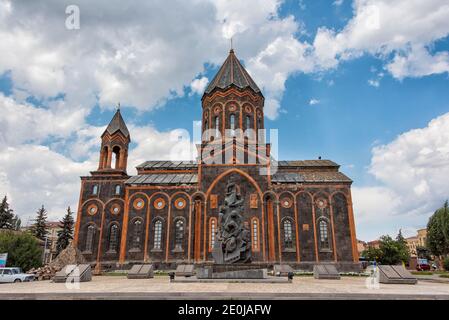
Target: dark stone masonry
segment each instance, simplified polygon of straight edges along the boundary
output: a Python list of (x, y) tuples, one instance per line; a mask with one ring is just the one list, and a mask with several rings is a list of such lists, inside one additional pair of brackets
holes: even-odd
[[(96, 266), (96, 270), (131, 266), (138, 263), (151, 263), (157, 268), (174, 268), (179, 264), (212, 265), (217, 248), (221, 250), (223, 261), (235, 261), (263, 268), (277, 264), (288, 264), (297, 269), (312, 270), (314, 264), (321, 262), (333, 263), (341, 270), (356, 270), (358, 265), (355, 229), (351, 196), (351, 180), (339, 170), (339, 165), (329, 160), (308, 160), (276, 161), (271, 153), (272, 144), (266, 142), (264, 131), (264, 98), (261, 91), (231, 50), (226, 60), (203, 94), (202, 101), (202, 143), (197, 145), (199, 155), (195, 161), (147, 161), (138, 166), (136, 176), (128, 176), (127, 171), (128, 150), (131, 136), (118, 109), (102, 136), (98, 168), (88, 176), (81, 177), (81, 188), (74, 242), (87, 261)], [(226, 216), (225, 199), (230, 196), (229, 184), (238, 202), (237, 226), (229, 221), (225, 232), (220, 221)]]

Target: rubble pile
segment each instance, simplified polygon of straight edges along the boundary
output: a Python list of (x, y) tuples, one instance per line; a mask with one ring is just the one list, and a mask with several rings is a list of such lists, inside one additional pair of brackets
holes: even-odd
[(53, 278), (56, 272), (60, 271), (62, 269), (67, 265), (74, 264), (82, 264), (86, 263), (86, 261), (79, 250), (71, 245), (70, 244), (67, 248), (60, 252), (60, 254), (49, 264), (42, 267), (30, 269), (27, 273), (34, 274), (37, 280), (49, 280)]

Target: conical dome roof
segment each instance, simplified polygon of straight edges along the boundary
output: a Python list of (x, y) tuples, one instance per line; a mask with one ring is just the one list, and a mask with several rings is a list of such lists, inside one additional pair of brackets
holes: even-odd
[(210, 93), (217, 88), (221, 89), (225, 89), (233, 85), (241, 89), (250, 88), (257, 93), (261, 93), (261, 91), (254, 81), (245, 69), (236, 56), (233, 49), (231, 49), (227, 58), (215, 76), (206, 89), (204, 93), (205, 95)]

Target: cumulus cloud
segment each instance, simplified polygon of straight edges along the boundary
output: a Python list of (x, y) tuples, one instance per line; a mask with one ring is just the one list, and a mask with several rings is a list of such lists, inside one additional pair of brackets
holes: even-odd
[(208, 78), (203, 76), (204, 77), (198, 78), (193, 80), (190, 85), (192, 95), (193, 94), (197, 94), (201, 95), (203, 94), (206, 87), (209, 82)]
[(428, 46), (432, 44), (437, 40), (446, 37), (449, 33), (449, 5), (446, 0), (419, 1), (401, 0), (392, 1), (386, 0), (355, 0), (354, 5), (354, 16), (340, 32), (323, 27), (319, 29), (314, 42), (315, 53), (317, 64), (324, 69), (335, 68), (341, 61), (355, 58), (367, 52), (387, 61), (390, 54), (395, 56), (388, 69), (394, 77), (398, 78), (422, 76), (431, 74), (448, 72), (448, 61), (447, 52), (432, 53)]
[(449, 183), (449, 133), (449, 112), (433, 120), (424, 128), (411, 130), (400, 135), (390, 143), (376, 146), (372, 150), (372, 158), (369, 171), (379, 182), (380, 187), (357, 187), (353, 189), (354, 204), (357, 221), (364, 235), (379, 236), (378, 230), (383, 230), (387, 233), (397, 232), (402, 226), (410, 229), (423, 227), (423, 217), (427, 217), (443, 204), (448, 197)]

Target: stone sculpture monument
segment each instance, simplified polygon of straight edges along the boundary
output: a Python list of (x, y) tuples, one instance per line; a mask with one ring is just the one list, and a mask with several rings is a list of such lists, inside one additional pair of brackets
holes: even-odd
[(248, 223), (243, 222), (244, 199), (238, 191), (235, 183), (231, 177), (226, 187), (226, 195), (224, 200), (224, 204), (219, 207), (218, 230), (216, 235), (216, 239), (213, 250), (213, 256), (216, 264), (246, 263), (251, 262), (251, 238)]

